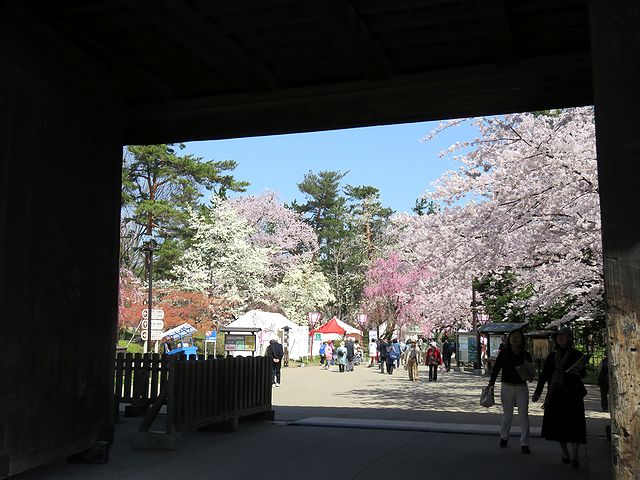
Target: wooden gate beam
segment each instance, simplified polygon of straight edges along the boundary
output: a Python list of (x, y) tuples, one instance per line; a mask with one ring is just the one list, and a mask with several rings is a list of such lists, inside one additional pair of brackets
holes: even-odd
[(607, 307), (608, 340), (611, 381), (612, 449), (615, 480), (640, 479), (640, 224), (637, 211), (640, 205), (640, 81), (640, 4), (635, 0), (592, 1), (592, 31), (598, 168), (601, 204), (605, 286)]

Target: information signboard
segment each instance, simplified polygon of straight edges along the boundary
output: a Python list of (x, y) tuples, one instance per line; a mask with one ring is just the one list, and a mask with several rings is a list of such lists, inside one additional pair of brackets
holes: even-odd
[(490, 353), (490, 358), (496, 358), (498, 355), (500, 350), (500, 346), (502, 343), (502, 335), (491, 335), (489, 339)]
[(314, 333), (314, 341), (322, 342), (322, 333)]
[(473, 363), (476, 361), (477, 349), (477, 339), (475, 333), (458, 333), (458, 351), (457, 355), (461, 363)]
[(256, 346), (255, 335), (236, 335), (227, 334), (225, 337), (225, 351), (255, 351)]

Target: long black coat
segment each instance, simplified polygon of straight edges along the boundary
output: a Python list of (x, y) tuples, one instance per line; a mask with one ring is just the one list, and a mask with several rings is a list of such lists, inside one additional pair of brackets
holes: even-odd
[[(586, 390), (581, 380), (586, 374), (585, 368), (578, 374), (567, 374), (566, 370), (574, 364), (583, 354), (571, 347), (567, 350), (558, 350), (550, 353), (546, 359), (535, 392), (540, 396), (546, 382), (549, 386), (544, 406), (544, 413), (542, 429), (542, 436), (546, 439), (561, 442), (586, 444), (586, 425), (584, 403), (584, 398)], [(553, 375), (557, 371), (559, 375)], [(566, 351), (566, 358), (563, 356)]]

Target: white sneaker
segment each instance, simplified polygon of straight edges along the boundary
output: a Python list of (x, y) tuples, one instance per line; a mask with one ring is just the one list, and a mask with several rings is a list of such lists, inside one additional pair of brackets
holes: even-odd
[(275, 386), (278, 387), (281, 385), (278, 383), (276, 383)]
[(276, 384), (272, 384), (272, 388), (276, 387)]

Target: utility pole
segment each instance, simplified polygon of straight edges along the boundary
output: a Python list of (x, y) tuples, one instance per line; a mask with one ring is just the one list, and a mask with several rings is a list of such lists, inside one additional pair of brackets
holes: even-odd
[(153, 276), (153, 253), (157, 245), (155, 240), (151, 234), (143, 235), (143, 250), (144, 248), (148, 275), (148, 292), (147, 309), (148, 313), (147, 334), (146, 349), (147, 353), (151, 353), (152, 347), (151, 331), (153, 314), (152, 315), (153, 307), (153, 298), (152, 294)]

